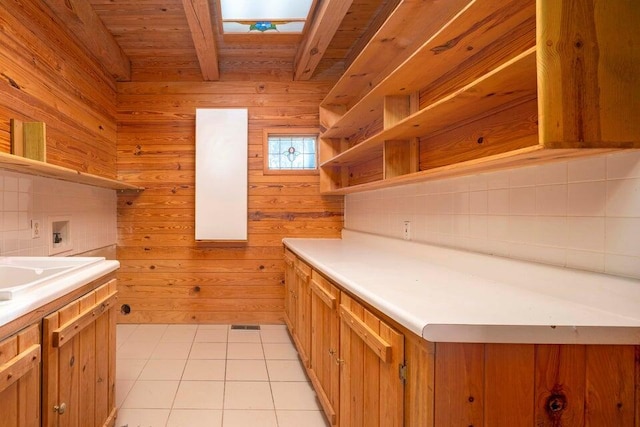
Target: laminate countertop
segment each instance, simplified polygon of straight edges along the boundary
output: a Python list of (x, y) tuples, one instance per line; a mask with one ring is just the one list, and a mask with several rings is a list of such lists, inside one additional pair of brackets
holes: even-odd
[(405, 241), (345, 230), (341, 239), (310, 239), (288, 238), (283, 240), (286, 247), (332, 281), (428, 341), (439, 342), (584, 344), (640, 344), (640, 280), (541, 264)]

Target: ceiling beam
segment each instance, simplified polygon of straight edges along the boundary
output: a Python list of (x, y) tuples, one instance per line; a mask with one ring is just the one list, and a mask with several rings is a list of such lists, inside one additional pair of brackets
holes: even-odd
[(351, 6), (353, 0), (323, 0), (308, 29), (297, 53), (294, 65), (294, 80), (309, 80), (312, 76), (330, 43)]
[(182, 0), (188, 23), (204, 80), (211, 81), (219, 79), (219, 72), (216, 41), (209, 2), (209, 0)]
[(77, 39), (102, 65), (117, 81), (131, 81), (131, 66), (130, 61), (112, 35), (101, 20), (88, 1), (84, 0), (42, 0), (47, 6), (62, 20), (69, 30)]

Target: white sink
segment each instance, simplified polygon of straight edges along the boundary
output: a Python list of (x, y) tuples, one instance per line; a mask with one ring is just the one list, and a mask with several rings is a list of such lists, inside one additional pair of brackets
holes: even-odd
[(41, 287), (52, 281), (104, 260), (104, 257), (0, 257), (0, 300), (10, 300), (23, 293), (28, 292)]

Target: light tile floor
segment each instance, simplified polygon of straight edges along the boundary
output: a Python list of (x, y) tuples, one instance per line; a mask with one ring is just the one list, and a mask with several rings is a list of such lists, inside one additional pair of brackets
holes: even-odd
[(118, 408), (116, 427), (327, 427), (311, 385), (308, 381), (286, 328), (279, 325), (262, 325), (260, 331), (231, 329), (228, 325), (117, 325), (116, 403)]

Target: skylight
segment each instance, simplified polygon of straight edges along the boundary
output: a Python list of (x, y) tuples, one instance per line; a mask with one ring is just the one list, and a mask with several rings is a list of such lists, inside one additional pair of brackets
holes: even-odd
[(221, 0), (221, 7), (223, 30), (225, 34), (252, 33), (301, 33), (308, 17), (313, 0)]

